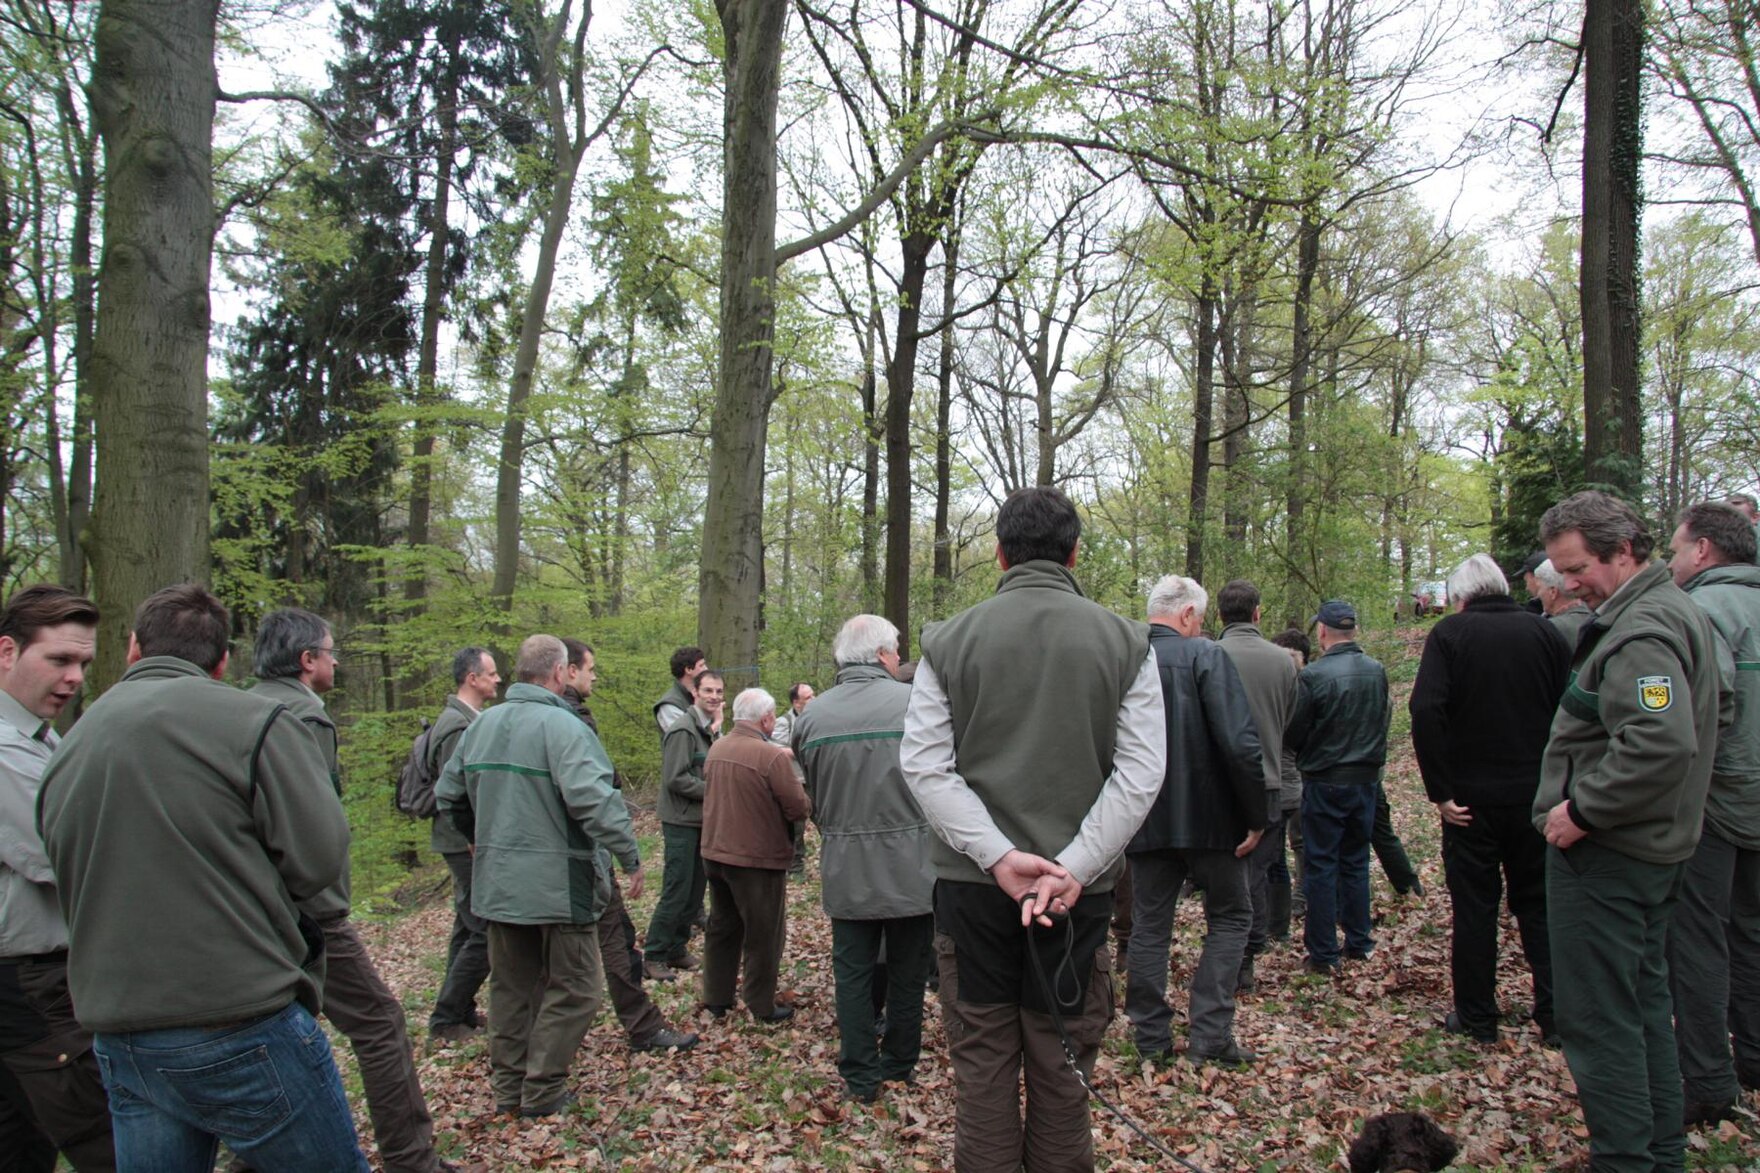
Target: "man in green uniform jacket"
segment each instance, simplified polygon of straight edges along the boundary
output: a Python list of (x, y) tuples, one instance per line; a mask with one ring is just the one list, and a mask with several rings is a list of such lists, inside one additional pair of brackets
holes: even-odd
[[(430, 1173), (441, 1166), (433, 1141), (433, 1123), (414, 1064), (402, 1005), (386, 985), (350, 921), (349, 871), (346, 867), (336, 883), (301, 904), (301, 910), (314, 919), (324, 934), (326, 959), (323, 1013), (348, 1039), (356, 1057), (379, 1151), (386, 1169), (392, 1173)], [(334, 688), (337, 659), (333, 633), (322, 617), (295, 607), (271, 612), (261, 620), (254, 648), (253, 669), (260, 681), (250, 691), (285, 706), (313, 736), (324, 757), (330, 785), (341, 798), (337, 729), (320, 696)]]
[(1613, 1173), (1683, 1169), (1682, 1092), (1665, 955), (1669, 921), (1700, 832), (1716, 744), (1721, 689), (1711, 622), (1672, 581), (1667, 566), (1650, 561), (1654, 540), (1634, 510), (1614, 497), (1592, 491), (1576, 494), (1548, 510), (1540, 525), (1548, 554), (1569, 590), (1597, 612), (1576, 647), (1569, 684), (1553, 721), (1533, 810), (1535, 824), (1547, 840), (1547, 890), (1557, 1023), (1590, 1134), (1591, 1169)]
[(324, 935), (296, 906), (337, 884), (347, 863), (349, 829), (317, 743), (285, 706), (223, 684), (231, 622), (224, 606), (202, 587), (189, 583), (159, 591), (136, 611), (126, 672), (66, 737), (45, 770), (37, 815), (70, 931), (68, 975), (79, 1022), (95, 1034), (94, 1044), (110, 1095), (117, 1156), (123, 1169), (212, 1168), (219, 1140), (259, 1169), (366, 1170), (346, 1098), (320, 1024)]
[(674, 718), (662, 737), (661, 783), (656, 808), (662, 826), (663, 858), (662, 888), (644, 942), (644, 973), (655, 981), (674, 981), (678, 969), (695, 969), (698, 963), (687, 949), (692, 926), (701, 916), (707, 879), (700, 851), (703, 818), (704, 762), (720, 731), (726, 683), (719, 672), (703, 669), (690, 679), (691, 704)]
[(489, 922), (491, 1084), (498, 1110), (533, 1117), (558, 1114), (574, 1101), (566, 1086), (569, 1065), (604, 998), (596, 922), (610, 899), (609, 877), (599, 875), (594, 861), (600, 844), (623, 866), (631, 898), (639, 898), (643, 884), (640, 858), (627, 810), (612, 788), (613, 767), (601, 744), (562, 697), (569, 669), (564, 644), (555, 636), (532, 635), (520, 646), (514, 683), (502, 704), (486, 712), (468, 728), (436, 786), (437, 803), (474, 845), (472, 910)]
[(1734, 722), (1720, 731), (1700, 841), (1690, 861), (1669, 936), (1669, 965), (1685, 1099), (1684, 1123), (1713, 1123), (1726, 1117), (1739, 1099), (1741, 1086), (1760, 1087), (1760, 566), (1756, 566), (1755, 530), (1743, 513), (1726, 504), (1705, 502), (1686, 509), (1671, 540), (1673, 579), (1713, 621), (1721, 670), (1735, 697)]

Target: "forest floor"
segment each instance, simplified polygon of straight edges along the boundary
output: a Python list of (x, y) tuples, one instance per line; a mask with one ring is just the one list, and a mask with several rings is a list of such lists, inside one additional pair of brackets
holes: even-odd
[[(1244, 1071), (1140, 1063), (1122, 1009), (1108, 1032), (1093, 1081), (1102, 1094), (1191, 1163), (1210, 1171), (1345, 1169), (1344, 1151), (1367, 1117), (1385, 1111), (1422, 1109), (1458, 1138), (1462, 1148), (1453, 1169), (1537, 1171), (1572, 1166), (1584, 1151), (1586, 1134), (1563, 1054), (1544, 1047), (1526, 1015), (1532, 995), (1512, 924), (1506, 914), (1498, 987), (1506, 1015), (1498, 1044), (1477, 1045), (1439, 1029), (1450, 1004), (1448, 902), (1441, 869), (1437, 821), (1424, 795), (1407, 738), (1397, 735), (1386, 781), (1396, 826), (1421, 874), (1427, 896), (1398, 898), (1375, 870), (1376, 949), (1331, 982), (1303, 974), (1299, 938), (1275, 945), (1258, 963), (1258, 993), (1239, 998), (1236, 1037), (1261, 1058)], [(390, 985), (404, 1001), (442, 1154), (472, 1169), (789, 1170), (882, 1169), (895, 1173), (952, 1168), (954, 1085), (934, 994), (927, 997), (923, 1054), (914, 1086), (889, 1085), (875, 1106), (841, 1102), (829, 925), (820, 906), (815, 852), (806, 879), (789, 885), (789, 919), (782, 987), (799, 1012), (785, 1028), (762, 1027), (740, 1012), (718, 1021), (698, 1012), (695, 975), (646, 987), (673, 1025), (702, 1034), (701, 1044), (688, 1054), (633, 1054), (608, 1007), (585, 1041), (573, 1074), (582, 1105), (568, 1116), (527, 1122), (493, 1112), (485, 1040), (425, 1053), (425, 1021), (443, 971), (450, 912), (442, 867), (416, 877), (406, 891), (416, 910), (362, 930)], [(1735, 1121), (1689, 1134), (1689, 1169), (1760, 1170), (1760, 1121), (1750, 1092)], [(1119, 1171), (1162, 1169), (1168, 1164), (1103, 1108), (1093, 1112), (1099, 1168)], [(1185, 990), (1203, 935), (1199, 900), (1180, 906), (1171, 997), (1184, 1021)], [(643, 930), (658, 890), (658, 825), (650, 812), (637, 812), (644, 857), (654, 861), (648, 891), (631, 912)], [(364, 1136), (371, 1135), (348, 1049), (339, 1039), (338, 1054)]]

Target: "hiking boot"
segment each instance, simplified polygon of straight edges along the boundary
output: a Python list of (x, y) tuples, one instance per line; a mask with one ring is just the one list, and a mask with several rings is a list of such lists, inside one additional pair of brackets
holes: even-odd
[(698, 969), (700, 963), (697, 957), (686, 952), (667, 959), (666, 963), (673, 971), (692, 971)]
[(577, 1093), (571, 1090), (565, 1092), (555, 1100), (546, 1105), (519, 1109), (519, 1115), (523, 1118), (538, 1118), (559, 1115), (573, 1108), (577, 1101)]
[(700, 1005), (700, 1009), (716, 1019), (721, 1019), (732, 1010), (731, 1004), (712, 1004), (704, 1003)]
[(1760, 1090), (1760, 1067), (1751, 1067), (1738, 1064), (1736, 1070), (1738, 1081), (1741, 1087), (1746, 1090)]
[(795, 1014), (795, 1006), (779, 1004), (775, 1006), (769, 1015), (760, 1015), (754, 1012), (753, 1017), (757, 1022), (773, 1025), (777, 1025), (789, 1021)]
[(452, 1044), (461, 1043), (480, 1036), (483, 1032), (482, 1027), (469, 1024), (457, 1023), (431, 1027), (429, 1031), (429, 1047), (433, 1049)]
[(660, 1050), (674, 1050), (682, 1053), (691, 1049), (699, 1042), (699, 1036), (695, 1033), (685, 1033), (666, 1027), (662, 1027), (644, 1038), (631, 1040), (631, 1050), (639, 1052), (648, 1052)]
[(877, 1103), (880, 1097), (879, 1089), (871, 1089), (863, 1091), (858, 1091), (854, 1089), (846, 1089), (842, 1097), (843, 1101), (870, 1105)]
[(1457, 1012), (1451, 1011), (1446, 1017), (1443, 1028), (1446, 1032), (1467, 1037), (1480, 1044), (1495, 1044), (1500, 1038), (1495, 1024), (1489, 1027), (1480, 1027), (1470, 1026), (1463, 1021)]
[(1250, 1065), (1258, 1060), (1256, 1052), (1241, 1048), (1234, 1040), (1230, 1040), (1225, 1046), (1214, 1050), (1206, 1050), (1190, 1047), (1185, 1053), (1186, 1060), (1194, 1065), (1209, 1065), (1231, 1067), (1240, 1067)]
[(1729, 1118), (1735, 1106), (1735, 1101), (1700, 1102), (1689, 1099), (1684, 1102), (1682, 1120), (1683, 1128), (1690, 1128), (1695, 1126), (1717, 1124)]
[(1237, 976), (1237, 980), (1235, 994), (1251, 994), (1256, 992), (1256, 982), (1255, 961), (1253, 957), (1248, 957), (1243, 960)]
[(670, 982), (676, 980), (677, 974), (672, 967), (664, 962), (645, 959), (642, 966), (644, 977), (648, 980), (660, 982)]
[(1337, 963), (1331, 963), (1319, 961), (1309, 958), (1304, 961), (1304, 970), (1307, 974), (1331, 978), (1335, 976), (1338, 968)]

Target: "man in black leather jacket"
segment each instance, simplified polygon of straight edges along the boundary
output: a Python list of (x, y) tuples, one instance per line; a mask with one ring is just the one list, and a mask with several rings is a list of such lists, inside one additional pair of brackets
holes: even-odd
[(1149, 594), (1150, 643), (1158, 663), (1167, 723), (1168, 760), (1164, 783), (1148, 816), (1126, 850), (1132, 872), (1133, 912), (1126, 1005), (1142, 1055), (1163, 1057), (1171, 1053), (1171, 1011), (1166, 1001), (1171, 931), (1181, 885), (1188, 877), (1204, 890), (1207, 935), (1192, 981), (1187, 1059), (1235, 1065), (1255, 1059), (1233, 1037), (1234, 993), (1253, 918), (1247, 858), (1259, 842), (1268, 818), (1262, 750), (1248, 697), (1232, 659), (1215, 643), (1199, 636), (1208, 599), (1202, 585), (1172, 574), (1158, 581)]
[(1303, 783), (1302, 823), (1306, 849), (1304, 887), (1308, 905), (1304, 931), (1309, 971), (1332, 974), (1340, 959), (1336, 925), (1345, 926), (1344, 958), (1367, 959), (1374, 945), (1370, 932), (1369, 855), (1378, 784), (1385, 762), (1390, 708), (1386, 671), (1356, 644), (1357, 616), (1351, 604), (1335, 600), (1324, 603), (1316, 616), (1317, 640), (1325, 654), (1301, 672), (1301, 697), (1286, 740), (1295, 749)]

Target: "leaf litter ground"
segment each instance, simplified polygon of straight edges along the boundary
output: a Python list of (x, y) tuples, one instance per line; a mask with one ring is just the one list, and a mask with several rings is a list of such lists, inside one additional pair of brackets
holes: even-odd
[[(1365, 1118), (1385, 1110), (1426, 1110), (1459, 1139), (1463, 1150), (1453, 1168), (1514, 1171), (1565, 1168), (1582, 1162), (1586, 1135), (1563, 1054), (1545, 1048), (1526, 1015), (1532, 995), (1512, 923), (1505, 917), (1498, 986), (1506, 1015), (1499, 1043), (1485, 1047), (1441, 1032), (1449, 1005), (1448, 902), (1439, 859), (1439, 832), (1405, 737), (1397, 737), (1386, 781), (1396, 824), (1427, 887), (1425, 898), (1395, 897), (1377, 871), (1375, 882), (1376, 949), (1330, 982), (1303, 974), (1299, 940), (1276, 944), (1258, 963), (1258, 991), (1239, 1000), (1236, 1037), (1261, 1057), (1244, 1071), (1140, 1064), (1121, 1010), (1108, 1033), (1094, 1079), (1100, 1092), (1189, 1161), (1212, 1171), (1344, 1169), (1343, 1152)], [(820, 910), (815, 856), (804, 880), (789, 885), (789, 920), (782, 986), (799, 1011), (785, 1028), (764, 1027), (737, 1012), (718, 1022), (698, 1012), (695, 975), (646, 987), (673, 1025), (701, 1033), (702, 1043), (688, 1054), (633, 1054), (608, 1007), (580, 1050), (573, 1077), (582, 1105), (568, 1116), (528, 1122), (493, 1113), (485, 1042), (478, 1040), (427, 1053), (423, 1027), (443, 970), (450, 914), (444, 868), (417, 873), (403, 893), (416, 910), (362, 931), (384, 975), (406, 1007), (442, 1154), (471, 1169), (784, 1170), (884, 1169), (894, 1173), (952, 1168), (954, 1087), (934, 995), (928, 995), (923, 1056), (914, 1086), (888, 1085), (879, 1104), (857, 1105), (840, 1100), (829, 923)], [(1721, 1171), (1760, 1170), (1760, 1124), (1751, 1092), (1734, 1121), (1690, 1133), (1689, 1168)], [(1156, 1170), (1167, 1163), (1097, 1105), (1094, 1112), (1098, 1166), (1110, 1170)], [(1170, 989), (1180, 1015), (1203, 935), (1200, 901), (1181, 902)], [(652, 860), (649, 892), (631, 910), (643, 930), (658, 890), (658, 825), (650, 811), (636, 812), (646, 858)], [(371, 1135), (348, 1048), (337, 1046), (363, 1136)]]

